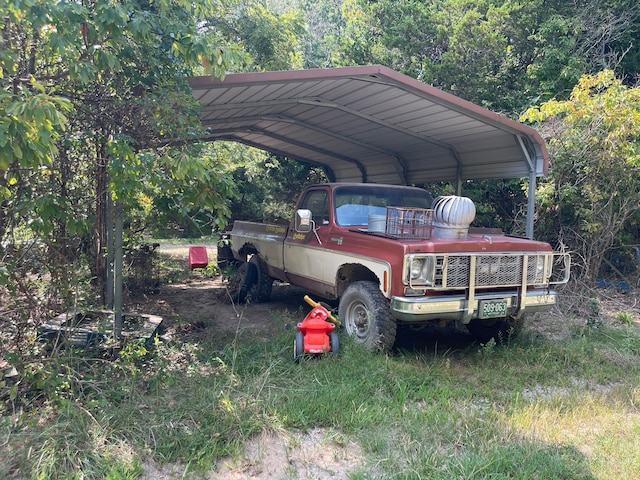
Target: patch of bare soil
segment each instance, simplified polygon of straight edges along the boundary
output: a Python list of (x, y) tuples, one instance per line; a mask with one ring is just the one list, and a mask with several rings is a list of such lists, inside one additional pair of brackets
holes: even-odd
[(245, 453), (242, 459), (224, 459), (219, 463), (220, 467), (211, 478), (223, 480), (243, 480), (249, 478), (256, 478), (268, 480), (278, 480), (286, 478), (324, 480), (348, 478), (346, 472), (351, 471), (359, 465), (362, 458), (359, 446), (353, 442), (347, 441), (339, 435), (323, 429), (315, 429), (307, 433), (266, 433), (249, 441), (245, 447)]
[[(184, 281), (160, 284), (158, 293), (137, 296), (129, 298), (127, 308), (132, 311), (155, 314), (163, 317), (163, 326), (169, 333), (184, 334), (191, 332), (202, 334), (207, 330), (220, 334), (239, 334), (246, 333), (267, 338), (272, 333), (273, 325), (272, 319), (275, 313), (288, 311), (301, 313), (303, 319), (309, 307), (303, 300), (304, 292), (290, 284), (274, 283), (271, 299), (268, 303), (245, 305), (232, 304), (223, 277), (208, 277), (196, 269), (188, 273)], [(182, 262), (186, 273), (188, 270), (188, 247), (180, 246), (161, 246), (158, 251)], [(208, 247), (209, 262), (215, 259), (215, 248)]]
[(161, 285), (157, 294), (140, 297), (131, 300), (128, 307), (133, 311), (156, 314), (163, 317), (163, 329), (170, 334), (182, 335), (192, 333), (205, 336), (207, 329), (212, 334), (225, 334), (225, 337), (238, 334), (249, 334), (267, 339), (273, 332), (273, 318), (280, 312), (288, 311), (294, 313), (299, 312), (303, 319), (309, 307), (303, 300), (304, 292), (288, 284), (274, 284), (271, 302), (257, 304), (243, 305), (234, 304), (230, 301), (225, 282), (219, 277), (207, 278), (200, 273), (194, 272), (189, 280), (184, 282)]
[[(264, 433), (252, 439), (245, 445), (244, 454), (239, 458), (225, 458), (220, 461), (215, 471), (209, 473), (205, 478), (209, 480), (245, 480), (249, 479), (272, 480), (294, 479), (301, 480), (346, 480), (349, 472), (361, 465), (361, 448), (353, 442), (345, 440), (341, 435), (322, 429), (315, 429), (307, 433), (274, 432)], [(140, 480), (169, 480), (181, 477), (186, 469), (184, 466), (176, 465), (162, 467), (150, 462), (144, 465), (145, 471)]]

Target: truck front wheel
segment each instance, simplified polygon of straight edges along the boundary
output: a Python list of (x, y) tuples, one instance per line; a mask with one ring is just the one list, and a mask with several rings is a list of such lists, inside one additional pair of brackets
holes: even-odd
[(339, 303), (339, 315), (348, 335), (353, 336), (357, 342), (372, 350), (383, 351), (388, 351), (392, 348), (395, 341), (397, 325), (390, 312), (389, 304), (376, 283), (369, 281), (358, 281), (349, 285), (342, 296)]

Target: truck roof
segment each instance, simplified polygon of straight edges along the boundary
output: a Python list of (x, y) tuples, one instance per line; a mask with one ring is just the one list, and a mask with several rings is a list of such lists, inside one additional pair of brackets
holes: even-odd
[(414, 186), (373, 183), (349, 182), (329, 182), (325, 183), (310, 185), (309, 187), (329, 186), (333, 188), (345, 186), (371, 188), (379, 187), (380, 188), (410, 189), (416, 190), (427, 191), (423, 188)]

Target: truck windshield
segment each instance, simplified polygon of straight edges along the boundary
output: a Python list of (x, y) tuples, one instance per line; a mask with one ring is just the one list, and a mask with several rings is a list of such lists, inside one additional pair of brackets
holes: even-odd
[(386, 215), (386, 207), (422, 208), (426, 209), (431, 208), (434, 199), (424, 190), (416, 188), (390, 187), (367, 184), (336, 188), (334, 192), (334, 200), (336, 223), (342, 226), (363, 226), (368, 224), (369, 215)]

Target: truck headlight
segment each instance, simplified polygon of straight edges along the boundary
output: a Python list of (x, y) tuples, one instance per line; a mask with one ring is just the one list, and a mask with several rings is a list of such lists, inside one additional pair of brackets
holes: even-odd
[(422, 275), (423, 277), (423, 270), (425, 266), (425, 264), (424, 259), (420, 259), (414, 258), (411, 263), (411, 279), (413, 280), (421, 278)]
[(408, 255), (405, 261), (405, 272), (404, 276), (406, 284), (414, 286), (425, 285), (433, 285), (435, 269), (435, 261), (434, 257), (428, 256), (418, 256)]
[[(529, 273), (536, 276), (532, 279), (527, 279), (532, 282), (536, 284), (541, 284), (547, 281), (545, 269), (546, 255), (539, 254), (531, 257), (529, 257), (530, 267)], [(530, 264), (533, 262), (533, 265)]]
[(541, 255), (539, 255), (538, 257), (537, 255), (536, 266), (536, 270), (538, 278), (543, 278), (544, 280), (545, 268), (545, 257)]

